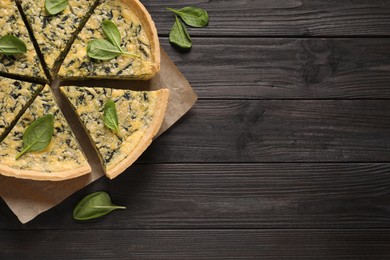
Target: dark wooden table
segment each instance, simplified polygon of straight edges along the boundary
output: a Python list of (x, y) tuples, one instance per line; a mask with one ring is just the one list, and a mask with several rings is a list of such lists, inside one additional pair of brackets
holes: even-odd
[[(331, 0), (174, 1), (144, 0), (159, 29), (161, 44), (198, 93), (200, 99), (191, 111), (153, 144), (134, 166), (114, 181), (104, 178), (73, 195), (61, 204), (25, 225), (20, 224), (4, 202), (0, 202), (0, 259), (32, 258), (97, 259), (119, 258), (172, 259), (229, 258), (311, 258), (390, 259), (390, 0), (359, 0), (353, 1)], [(174, 17), (164, 7), (180, 7), (195, 4), (209, 11), (211, 21), (207, 28), (189, 30), (193, 38), (193, 49), (188, 53), (180, 53), (170, 46), (167, 36)], [(114, 212), (105, 218), (87, 223), (76, 223), (71, 215), (75, 203), (85, 195), (96, 190), (107, 190), (116, 203), (127, 206), (128, 210)]]

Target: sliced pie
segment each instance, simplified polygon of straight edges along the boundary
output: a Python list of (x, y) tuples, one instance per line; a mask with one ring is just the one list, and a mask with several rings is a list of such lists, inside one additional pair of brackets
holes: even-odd
[(0, 5), (0, 25), (1, 29), (0, 33), (0, 37), (8, 35), (12, 35), (17, 37), (25, 43), (27, 48), (27, 52), (23, 54), (13, 55), (8, 55), (0, 54), (0, 71), (3, 75), (6, 74), (35, 78), (46, 81), (45, 75), (39, 60), (39, 58), (35, 50), (27, 29), (17, 8), (16, 3), (12, 0), (1, 0)]
[(88, 17), (95, 4), (96, 0), (68, 0), (68, 4), (65, 10), (55, 15), (51, 15), (46, 11), (45, 4), (45, 0), (21, 0), (21, 5), (34, 34), (34, 36), (40, 48), (47, 66), (52, 70), (55, 69), (55, 65), (61, 60), (61, 53), (65, 50), (67, 46), (74, 38), (79, 28), (85, 21)]
[(43, 87), (42, 85), (11, 79), (0, 77), (0, 141), (2, 140), (9, 129), (15, 122), (17, 119), (23, 113), (26, 108), (32, 101), (35, 96)]
[[(49, 87), (47, 85), (23, 115), (9, 134), (0, 144), (0, 174), (8, 176), (26, 179), (56, 181), (68, 179), (80, 176), (91, 172), (91, 169), (71, 129), (59, 108)], [(30, 152), (25, 154), (16, 160), (16, 155), (22, 151), (23, 143), (23, 134), (27, 127), (36, 120), (48, 114), (54, 115), (54, 132), (50, 144), (44, 151), (38, 152)]]
[[(95, 88), (73, 87), (68, 86), (66, 87), (61, 87), (61, 91), (69, 100), (86, 130), (99, 155), (107, 176), (111, 179), (117, 176), (130, 166), (142, 153), (150, 144), (153, 138), (160, 128), (164, 117), (168, 101), (169, 93), (169, 89), (163, 89), (155, 91), (135, 91), (104, 88)], [(115, 101), (119, 125), (119, 133), (115, 133), (105, 126), (103, 119), (104, 110), (104, 106), (108, 100)]]
[[(151, 17), (143, 5), (137, 0), (104, 0), (94, 11), (90, 18), (76, 39), (64, 61), (59, 72), (60, 78), (83, 78), (87, 77), (94, 78), (112, 78), (139, 79), (150, 79), (160, 68), (160, 48), (156, 29)], [(137, 56), (121, 55), (112, 59), (103, 61), (89, 58), (87, 54), (87, 45), (92, 40), (105, 38), (102, 28), (102, 24), (104, 20), (111, 20), (118, 28), (122, 39), (121, 48), (125, 51), (135, 54)]]

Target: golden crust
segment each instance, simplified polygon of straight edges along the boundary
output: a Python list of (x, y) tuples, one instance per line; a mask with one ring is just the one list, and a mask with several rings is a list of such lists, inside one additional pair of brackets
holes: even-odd
[(160, 69), (161, 56), (160, 51), (160, 45), (156, 27), (154, 22), (151, 16), (142, 3), (138, 0), (121, 0), (132, 9), (138, 17), (142, 23), (145, 29), (145, 31), (149, 39), (151, 48), (151, 53), (153, 64), (154, 65), (151, 69), (150, 74), (146, 74), (144, 78), (142, 78), (146, 80), (152, 78)]
[(85, 166), (75, 169), (67, 171), (55, 172), (43, 172), (24, 170), (16, 169), (0, 164), (0, 171), (2, 175), (10, 177), (14, 177), (22, 179), (26, 179), (42, 181), (59, 181), (66, 180), (78, 177), (87, 174), (91, 172), (91, 166)]
[(163, 121), (168, 103), (169, 93), (169, 89), (160, 89), (161, 93), (158, 97), (156, 104), (156, 115), (154, 116), (150, 126), (141, 139), (133, 151), (122, 161), (113, 168), (107, 170), (106, 175), (108, 178), (112, 179), (116, 177), (124, 171), (131, 165), (132, 165), (137, 158), (144, 152), (151, 143), (154, 137), (159, 130)]

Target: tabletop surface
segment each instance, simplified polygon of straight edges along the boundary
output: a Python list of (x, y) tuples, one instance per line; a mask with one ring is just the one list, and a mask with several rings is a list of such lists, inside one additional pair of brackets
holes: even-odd
[[(148, 259), (253, 258), (309, 258), (390, 259), (390, 0), (327, 1), (311, 0), (271, 0), (201, 1), (143, 0), (158, 28), (161, 44), (197, 92), (199, 99), (191, 111), (152, 144), (135, 165), (113, 181), (103, 178), (76, 193), (57, 206), (23, 226), (0, 199), (0, 255), (2, 259), (39, 258), (87, 259), (132, 258)], [(175, 18), (164, 7), (178, 8), (193, 5), (206, 9), (211, 17), (209, 26), (201, 29), (189, 28), (194, 43), (191, 52), (181, 53), (170, 46), (167, 36)], [(73, 207), (83, 196), (98, 190), (107, 190), (115, 203), (126, 206), (127, 210), (115, 212), (101, 219), (85, 223), (75, 222), (72, 218)]]

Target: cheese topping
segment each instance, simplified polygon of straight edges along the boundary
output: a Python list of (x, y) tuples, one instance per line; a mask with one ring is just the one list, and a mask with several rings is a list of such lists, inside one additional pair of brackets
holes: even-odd
[[(1, 166), (5, 166), (14, 169), (23, 171), (34, 171), (38, 175), (36, 179), (42, 179), (42, 176), (38, 174), (44, 174), (43, 179), (56, 179), (56, 172), (60, 172), (71, 171), (83, 168), (85, 173), (90, 172), (90, 167), (78, 143), (75, 138), (73, 133), (62, 113), (58, 107), (50, 89), (47, 85), (42, 92), (37, 97), (30, 107), (26, 111), (9, 134), (0, 145), (0, 158)], [(54, 114), (54, 132), (50, 144), (44, 151), (38, 152), (30, 152), (25, 154), (16, 161), (15, 156), (22, 151), (23, 143), (23, 134), (27, 127), (33, 122), (46, 114)], [(34, 175), (28, 177), (34, 180)]]
[(50, 15), (45, 8), (45, 0), (23, 0), (21, 3), (24, 13), (25, 12), (27, 19), (33, 30), (35, 37), (43, 55), (46, 63), (49, 68), (52, 69), (60, 55), (70, 41), (85, 17), (89, 12), (95, 1), (96, 0), (69, 0), (66, 9), (60, 13), (55, 15)]
[[(141, 79), (153, 73), (153, 62), (151, 58), (151, 50), (150, 43), (142, 23), (135, 13), (122, 0), (106, 0), (94, 10), (94, 12), (79, 35), (78, 35), (59, 72), (60, 77), (105, 77), (114, 75), (125, 78), (136, 78)], [(107, 19), (115, 23), (119, 30), (122, 38), (122, 50), (137, 54), (140, 58), (135, 58), (131, 56), (121, 55), (116, 58), (105, 61), (99, 61), (91, 59), (87, 55), (87, 45), (92, 40), (105, 38), (102, 28), (102, 22)]]
[[(136, 91), (101, 88), (90, 88), (68, 87), (61, 87), (61, 90), (71, 103), (97, 149), (100, 155), (102, 163), (108, 172), (132, 153), (149, 127), (156, 116), (157, 102), (159, 95), (168, 90), (148, 91)], [(104, 125), (103, 116), (103, 112), (104, 104), (110, 99), (115, 102), (118, 116), (120, 134), (114, 133)]]
[(0, 138), (2, 135), (18, 116), (27, 103), (29, 103), (37, 90), (44, 87), (41, 85), (0, 77)]
[(16, 55), (0, 55), (0, 71), (7, 73), (46, 79), (37, 54), (31, 41), (27, 30), (14, 1), (10, 0), (1, 0), (0, 7), (0, 37), (7, 35), (13, 35), (21, 39), (27, 45), (27, 53)]

